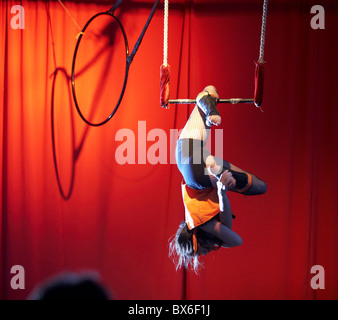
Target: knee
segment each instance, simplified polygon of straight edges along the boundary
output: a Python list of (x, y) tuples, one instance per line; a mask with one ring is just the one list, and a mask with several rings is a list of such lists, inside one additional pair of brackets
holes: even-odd
[(216, 163), (214, 156), (210, 155), (206, 158), (205, 162), (207, 167), (213, 167), (217, 164)]
[(260, 194), (265, 194), (267, 191), (267, 184), (263, 181), (261, 181), (259, 188)]
[(233, 247), (241, 246), (243, 243), (243, 242), (242, 238), (238, 235), (237, 236), (233, 241), (232, 246)]

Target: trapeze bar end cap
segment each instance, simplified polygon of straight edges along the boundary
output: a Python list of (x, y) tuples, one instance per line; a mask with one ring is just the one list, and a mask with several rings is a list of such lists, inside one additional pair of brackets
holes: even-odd
[(260, 108), (262, 104), (262, 100), (258, 101), (254, 101), (254, 105), (258, 108)]
[(262, 101), (258, 102), (254, 102), (255, 107), (259, 109), (261, 112), (264, 112), (261, 106), (262, 105)]

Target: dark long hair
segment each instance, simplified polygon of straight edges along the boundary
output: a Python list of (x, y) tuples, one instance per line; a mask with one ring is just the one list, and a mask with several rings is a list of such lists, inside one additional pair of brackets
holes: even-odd
[(199, 268), (202, 264), (199, 260), (199, 248), (204, 246), (206, 242), (211, 241), (216, 245), (220, 247), (222, 243), (221, 241), (210, 235), (199, 228), (197, 228), (197, 238), (198, 248), (195, 254), (193, 243), (193, 232), (189, 230), (188, 225), (184, 222), (182, 222), (179, 227), (177, 231), (175, 236), (170, 239), (169, 250), (169, 257), (172, 257), (173, 261), (176, 266), (176, 271), (182, 267), (193, 270), (196, 273), (198, 273)]
[(192, 269), (197, 273), (200, 263), (198, 258), (198, 254), (195, 254), (193, 244), (193, 234), (188, 228), (187, 224), (184, 222), (182, 222), (179, 227), (174, 237), (172, 237), (169, 246), (169, 257), (172, 257), (173, 261), (176, 266), (176, 270), (180, 269), (182, 266), (187, 269), (190, 267)]

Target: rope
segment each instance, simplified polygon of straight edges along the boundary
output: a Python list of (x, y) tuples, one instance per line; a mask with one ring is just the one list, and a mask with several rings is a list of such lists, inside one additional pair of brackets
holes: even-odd
[(59, 0), (58, 1), (65, 11), (69, 16), (72, 20), (75, 25), (76, 25), (80, 32), (76, 37), (77, 39), (81, 34), (85, 34), (82, 31), (81, 27), (79, 25), (73, 17), (65, 6), (62, 2), (63, 1)]
[(264, 56), (265, 40), (266, 30), (267, 12), (268, 0), (264, 0), (263, 11), (262, 23), (261, 34), (260, 48), (259, 61), (260, 63), (264, 63)]
[(164, 9), (164, 33), (163, 52), (163, 64), (166, 68), (168, 64), (168, 27), (169, 9), (169, 0), (165, 0)]

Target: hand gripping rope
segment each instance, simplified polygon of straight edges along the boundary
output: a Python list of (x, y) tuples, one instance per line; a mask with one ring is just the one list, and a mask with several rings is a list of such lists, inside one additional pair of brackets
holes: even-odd
[[(255, 62), (256, 66), (255, 73), (255, 84), (254, 99), (244, 99), (240, 98), (226, 99), (219, 99), (217, 103), (229, 103), (233, 104), (244, 103), (254, 103), (256, 107), (260, 107), (262, 103), (263, 96), (264, 76), (264, 56), (265, 38), (266, 28), (267, 10), (268, 0), (264, 0), (263, 11), (261, 34), (259, 60)], [(169, 4), (169, 0), (165, 0), (164, 9), (164, 40), (163, 51), (164, 55), (163, 64), (160, 69), (160, 103), (163, 108), (168, 108), (168, 104), (195, 104), (197, 100), (193, 99), (174, 99), (176, 100), (169, 99), (169, 89), (170, 71), (170, 67), (168, 64), (168, 20)]]
[[(101, 12), (97, 14), (90, 18), (80, 33), (78, 39), (75, 49), (73, 58), (71, 82), (72, 86), (73, 97), (77, 111), (84, 122), (92, 126), (100, 126), (106, 123), (113, 117), (117, 110), (122, 100), (125, 90), (127, 82), (129, 70), (130, 66), (139, 47), (141, 43), (158, 5), (160, 0), (156, 0), (153, 6), (152, 10), (140, 35), (130, 55), (128, 43), (127, 36), (122, 24), (119, 20), (114, 14), (115, 11), (122, 2), (124, 0), (117, 0), (110, 10), (105, 12)], [(124, 81), (120, 95), (118, 101), (110, 115), (106, 119), (101, 122), (97, 123), (93, 123), (85, 117), (82, 113), (76, 97), (75, 78), (75, 71), (76, 59), (79, 46), (87, 28), (94, 20), (101, 16), (109, 16), (115, 21), (122, 32), (125, 44), (126, 59), (125, 68), (125, 74)]]

